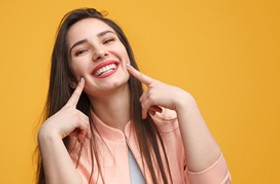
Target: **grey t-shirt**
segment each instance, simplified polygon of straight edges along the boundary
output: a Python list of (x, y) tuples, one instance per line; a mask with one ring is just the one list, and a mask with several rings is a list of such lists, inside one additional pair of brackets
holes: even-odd
[(145, 180), (141, 171), (131, 151), (129, 147), (128, 149), (128, 155), (130, 168), (130, 172), (131, 184), (145, 184)]

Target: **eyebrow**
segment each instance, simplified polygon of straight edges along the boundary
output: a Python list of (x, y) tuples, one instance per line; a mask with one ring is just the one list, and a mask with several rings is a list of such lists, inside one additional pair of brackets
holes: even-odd
[[(72, 45), (72, 46), (69, 51), (70, 54), (73, 49), (75, 47), (81, 44), (88, 42), (88, 40), (87, 39), (83, 39), (79, 41), (78, 41)], [(105, 30), (107, 31), (103, 31), (97, 34), (97, 37), (101, 37), (109, 33), (111, 33), (116, 34), (116, 33), (110, 30)]]
[(106, 31), (101, 32), (97, 34), (97, 37), (100, 37), (106, 35), (107, 33), (111, 33), (115, 34), (116, 33), (110, 30), (106, 30)]

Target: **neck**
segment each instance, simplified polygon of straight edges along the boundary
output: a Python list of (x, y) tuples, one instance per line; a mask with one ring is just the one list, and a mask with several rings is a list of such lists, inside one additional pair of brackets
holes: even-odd
[(103, 122), (110, 126), (122, 130), (120, 131), (124, 131), (124, 128), (130, 119), (130, 105), (129, 90), (128, 85), (127, 85), (120, 88), (101, 96), (102, 97), (90, 97), (91, 105), (94, 112)]

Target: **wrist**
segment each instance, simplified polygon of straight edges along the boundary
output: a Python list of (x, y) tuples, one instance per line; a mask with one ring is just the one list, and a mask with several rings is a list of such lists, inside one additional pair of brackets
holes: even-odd
[(191, 94), (187, 92), (182, 90), (180, 94), (177, 96), (179, 96), (178, 100), (176, 104), (176, 109), (174, 110), (178, 113), (176, 114), (185, 113), (186, 113), (186, 111), (197, 107), (197, 106), (196, 102), (194, 98)]
[(39, 143), (48, 142), (50, 142), (58, 140), (62, 140), (61, 136), (59, 136), (58, 132), (57, 134), (55, 130), (53, 130), (45, 124), (43, 124), (43, 125), (40, 129), (37, 136)]

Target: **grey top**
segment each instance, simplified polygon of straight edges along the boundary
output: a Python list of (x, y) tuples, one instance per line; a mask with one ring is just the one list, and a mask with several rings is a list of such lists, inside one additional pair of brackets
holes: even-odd
[(145, 180), (141, 171), (136, 161), (136, 160), (131, 151), (129, 147), (128, 149), (128, 155), (130, 168), (130, 172), (131, 184), (145, 184)]

